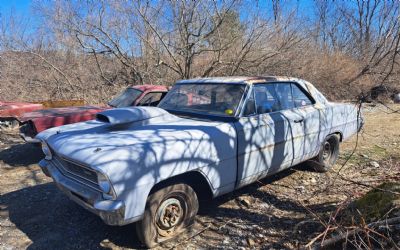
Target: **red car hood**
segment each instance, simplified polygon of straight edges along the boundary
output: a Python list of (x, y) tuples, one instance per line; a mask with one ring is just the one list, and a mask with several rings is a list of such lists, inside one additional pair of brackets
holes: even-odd
[(76, 106), (78, 107), (73, 107), (57, 108), (40, 110), (32, 112), (26, 113), (23, 116), (19, 117), (19, 121), (24, 122), (30, 120), (34, 121), (37, 119), (52, 119), (55, 117), (75, 117), (80, 117), (86, 115), (93, 115), (99, 112), (104, 110), (109, 109), (109, 107), (95, 106)]
[(24, 113), (33, 111), (38, 110), (43, 108), (42, 104), (31, 103), (21, 102), (0, 102), (0, 117), (17, 117), (23, 115)]

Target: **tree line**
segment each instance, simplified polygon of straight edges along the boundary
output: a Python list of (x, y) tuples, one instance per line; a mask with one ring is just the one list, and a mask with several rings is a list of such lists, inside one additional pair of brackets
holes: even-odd
[(350, 99), (361, 92), (365, 92), (375, 86), (382, 86), (387, 89), (399, 89), (399, 44), (400, 40), (399, 11), (400, 2), (393, 0), (316, 0), (312, 1), (290, 0), (157, 0), (130, 1), (112, 0), (46, 0), (31, 2), (31, 17), (19, 16), (17, 12), (1, 13), (0, 32), (0, 94), (5, 99), (50, 99), (83, 98), (90, 102), (102, 102), (127, 85), (148, 83), (169, 85), (178, 79), (198, 77), (242, 75), (280, 75), (300, 77), (314, 83), (332, 99)]

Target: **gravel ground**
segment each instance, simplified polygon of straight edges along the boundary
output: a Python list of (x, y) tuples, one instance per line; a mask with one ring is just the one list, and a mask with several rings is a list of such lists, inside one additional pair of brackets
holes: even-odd
[[(341, 158), (331, 173), (322, 174), (311, 171), (306, 165), (298, 166), (211, 201), (202, 202), (196, 224), (186, 233), (174, 240), (168, 242), (158, 248), (193, 249), (204, 248), (223, 249), (237, 249), (260, 248), (267, 249), (298, 248), (304, 246), (326, 229), (324, 225), (339, 207), (363, 195), (374, 186), (385, 180), (398, 180), (400, 175), (400, 114), (393, 113), (382, 106), (369, 106), (365, 109), (366, 122), (365, 131), (360, 135), (357, 151), (343, 169), (341, 165), (354, 149), (356, 138), (342, 144)], [(105, 225), (99, 218), (72, 202), (56, 188), (51, 179), (43, 175), (37, 165), (42, 156), (40, 148), (22, 142), (16, 134), (2, 131), (0, 135), (0, 249), (136, 249), (142, 247), (136, 238), (134, 226), (114, 227)], [(400, 246), (400, 227), (392, 228), (393, 243), (384, 243), (379, 247), (395, 249), (394, 244)], [(399, 105), (390, 107), (400, 109)]]

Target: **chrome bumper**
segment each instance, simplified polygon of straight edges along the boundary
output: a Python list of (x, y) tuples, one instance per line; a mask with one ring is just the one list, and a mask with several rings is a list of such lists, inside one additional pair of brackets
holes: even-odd
[(41, 141), (39, 139), (33, 138), (29, 136), (24, 133), (20, 133), (20, 136), (25, 142), (30, 143), (40, 143)]
[(102, 198), (102, 193), (92, 189), (91, 188), (79, 183), (64, 176), (51, 161), (44, 160), (39, 161), (39, 165), (46, 176), (52, 177), (58, 188), (64, 192), (68, 197), (86, 209), (101, 217), (104, 222), (109, 225), (124, 225), (135, 221), (134, 218), (125, 221), (125, 205), (123, 201), (115, 200), (106, 200)]

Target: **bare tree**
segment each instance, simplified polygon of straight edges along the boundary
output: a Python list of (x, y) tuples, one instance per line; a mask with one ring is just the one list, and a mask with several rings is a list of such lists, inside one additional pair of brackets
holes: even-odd
[[(62, 97), (72, 95), (93, 96), (97, 100), (105, 98), (110, 91), (114, 93), (127, 84), (169, 84), (178, 79), (222, 75), (253, 75), (278, 74), (299, 76), (314, 82), (330, 96), (343, 98), (370, 87), (377, 82), (394, 84), (400, 77), (399, 52), (399, 1), (369, 0), (350, 1), (340, 0), (320, 0), (312, 2), (315, 12), (299, 12), (302, 2), (295, 0), (273, 0), (261, 1), (239, 0), (162, 0), (158, 1), (78, 0), (49, 0), (45, 1), (34, 1), (33, 7), (36, 18), (35, 27), (23, 18), (14, 18), (3, 14), (0, 29), (0, 53), (20, 53), (0, 58), (5, 65), (25, 65), (23, 71), (35, 73), (23, 74), (22, 82), (37, 83), (48, 89), (49, 95)], [(2, 80), (7, 83), (7, 89), (12, 89), (11, 79), (15, 77), (11, 66), (2, 67)], [(352, 83), (348, 92), (338, 95), (336, 86)], [(23, 59), (22, 54), (35, 58), (35, 63), (28, 64), (29, 60)], [(310, 13), (315, 16), (309, 18)]]
[(275, 24), (277, 24), (279, 22), (281, 13), (281, 0), (271, 0), (273, 12), (273, 15)]
[[(135, 29), (141, 37), (145, 37), (144, 34), (151, 36), (151, 45), (147, 40), (143, 40), (144, 43), (148, 43), (148, 48), (152, 49), (153, 53), (157, 55), (157, 66), (165, 66), (174, 72), (181, 78), (188, 78), (193, 76), (193, 67), (196, 59), (202, 58), (203, 55), (208, 55), (211, 60), (210, 65), (201, 75), (205, 76), (211, 73), (215, 66), (220, 63), (221, 54), (235, 41), (235, 36), (230, 39), (225, 39), (221, 38), (221, 28), (229, 19), (234, 10), (236, 0), (231, 0), (220, 4), (214, 1), (162, 1), (158, 5), (144, 4), (138, 3), (132, 5), (132, 13), (138, 15), (143, 23), (144, 30)], [(214, 42), (209, 44), (211, 38)]]
[(361, 67), (359, 73), (352, 77), (349, 81), (350, 83), (367, 74), (372, 74), (378, 77), (380, 82), (384, 82), (393, 71), (399, 51), (400, 34), (399, 17), (399, 11), (400, 3), (396, 1), (370, 0), (358, 0), (353, 4), (347, 4), (344, 2), (336, 3), (341, 5), (336, 8), (344, 16), (343, 23), (343, 29), (339, 32), (348, 32), (347, 36), (351, 38), (347, 41), (346, 50), (361, 62)]

